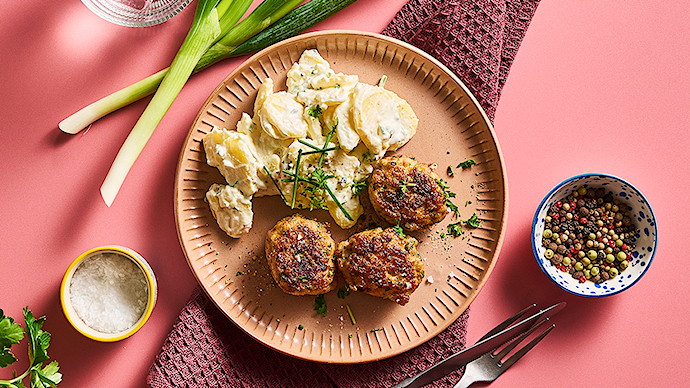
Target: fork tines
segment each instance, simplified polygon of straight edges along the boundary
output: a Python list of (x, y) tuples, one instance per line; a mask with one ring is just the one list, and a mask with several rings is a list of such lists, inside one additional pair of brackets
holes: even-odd
[(526, 332), (522, 334), (509, 343), (497, 353), (491, 353), (493, 359), (497, 359), (496, 364), (504, 370), (512, 365), (545, 337), (556, 325), (552, 323), (549, 327), (512, 355), (511, 357), (504, 361), (502, 361), (512, 350), (543, 324), (550, 320), (548, 317), (535, 324)]

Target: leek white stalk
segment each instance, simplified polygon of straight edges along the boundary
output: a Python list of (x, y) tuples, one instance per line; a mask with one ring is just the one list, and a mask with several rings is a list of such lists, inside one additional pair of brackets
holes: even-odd
[(112, 112), (130, 104), (153, 93), (160, 84), (163, 79), (168, 72), (169, 68), (166, 68), (138, 82), (107, 96), (88, 105), (60, 122), (57, 126), (64, 132), (70, 134), (76, 134), (97, 120)]
[(193, 23), (189, 32), (182, 44), (169, 69), (162, 80), (160, 86), (120, 149), (101, 187), (101, 194), (107, 206), (111, 206), (126, 176), (155, 129), (192, 73), (200, 58), (221, 33), (216, 5), (219, 0), (199, 0)]

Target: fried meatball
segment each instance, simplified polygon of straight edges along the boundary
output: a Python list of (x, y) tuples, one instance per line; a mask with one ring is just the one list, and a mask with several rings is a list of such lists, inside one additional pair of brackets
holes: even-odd
[(284, 292), (294, 295), (316, 295), (326, 293), (334, 289), (336, 285), (334, 281), (335, 267), (334, 253), (335, 249), (335, 243), (327, 229), (325, 224), (305, 218), (298, 214), (294, 214), (279, 221), (267, 234), (265, 245), (265, 253), (273, 278)]
[(406, 156), (391, 156), (380, 159), (373, 172), (368, 190), (370, 201), (376, 213), (391, 223), (396, 224), (409, 231), (415, 231), (443, 220), (449, 211), (445, 205), (446, 197), (443, 189), (438, 182), (440, 178), (434, 173), (428, 165), (416, 161)]
[(364, 292), (371, 295), (391, 300), (401, 305), (405, 305), (409, 300), (411, 293), (419, 286), (424, 276), (424, 266), (416, 249), (418, 242), (413, 237), (401, 236), (392, 228), (377, 228), (352, 235), (349, 239), (340, 243), (336, 251), (336, 256), (339, 267), (351, 289)]

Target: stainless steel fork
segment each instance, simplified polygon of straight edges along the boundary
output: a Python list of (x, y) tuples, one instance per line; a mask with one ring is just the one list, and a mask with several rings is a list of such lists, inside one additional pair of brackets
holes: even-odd
[(480, 357), (466, 365), (464, 373), (454, 388), (466, 388), (476, 382), (491, 382), (495, 380), (519, 359), (523, 356), (547, 335), (556, 325), (550, 323), (549, 327), (512, 355), (507, 360), (502, 361), (508, 354), (538, 328), (550, 320), (546, 318), (533, 326), (526, 332), (516, 338), (500, 350), (497, 349), (484, 354)]
[[(425, 371), (397, 383), (391, 388), (420, 388), (435, 380), (439, 379), (451, 372), (466, 365), (471, 362), (478, 359), (484, 354), (494, 352), (506, 344), (513, 347), (506, 351), (505, 355), (520, 342), (536, 329), (537, 326), (556, 314), (566, 306), (566, 302), (561, 302), (535, 312), (536, 304), (531, 305), (504, 321), (482, 337), (477, 343), (454, 354), (444, 359)], [(529, 349), (524, 349), (525, 353), (539, 341), (529, 344)], [(469, 382), (469, 377), (465, 381)]]

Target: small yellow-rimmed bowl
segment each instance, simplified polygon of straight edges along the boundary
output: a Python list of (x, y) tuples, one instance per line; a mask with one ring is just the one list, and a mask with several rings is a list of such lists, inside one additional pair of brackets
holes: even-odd
[[(67, 319), (75, 329), (85, 336), (94, 340), (104, 342), (112, 342), (122, 340), (136, 333), (146, 322), (150, 316), (156, 303), (158, 290), (156, 278), (151, 267), (141, 255), (133, 250), (122, 246), (113, 245), (99, 247), (88, 250), (75, 259), (71, 264), (67, 270), (61, 284), (60, 293), (61, 304), (64, 314)], [(100, 254), (105, 253), (116, 254), (114, 255), (131, 260), (141, 271), (145, 279), (148, 294), (146, 305), (139, 319), (132, 325), (124, 330), (110, 333), (99, 331), (87, 325), (74, 308), (71, 297), (71, 286), (74, 275), (84, 261)]]

